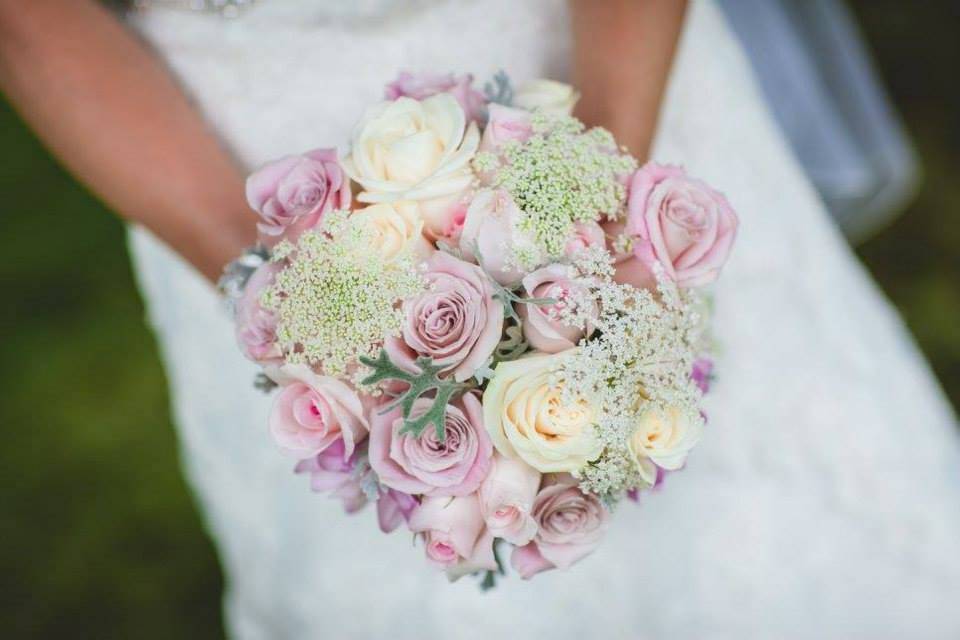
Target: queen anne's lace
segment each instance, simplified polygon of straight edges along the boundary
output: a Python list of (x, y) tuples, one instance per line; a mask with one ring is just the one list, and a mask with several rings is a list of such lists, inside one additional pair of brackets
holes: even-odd
[(700, 392), (690, 377), (694, 358), (703, 345), (705, 321), (699, 294), (692, 290), (681, 290), (668, 281), (661, 279), (656, 293), (617, 283), (610, 278), (609, 256), (606, 262), (595, 252), (586, 252), (576, 265), (582, 274), (582, 299), (564, 308), (560, 317), (570, 325), (583, 326), (585, 319), (580, 310), (599, 307), (600, 313), (590, 321), (597, 332), (595, 338), (582, 341), (566, 360), (556, 375), (565, 382), (564, 391), (566, 400), (587, 396), (598, 410), (597, 433), (605, 445), (601, 457), (581, 470), (582, 489), (602, 495), (611, 504), (627, 490), (649, 487), (649, 482), (627, 444), (644, 412), (656, 407), (671, 407), (683, 412), (694, 422), (702, 421), (699, 411)]
[(523, 213), (519, 229), (531, 235), (536, 241), (535, 251), (518, 252), (514, 257), (520, 266), (530, 268), (561, 255), (576, 222), (594, 222), (602, 216), (617, 217), (624, 204), (627, 191), (617, 177), (628, 173), (636, 167), (636, 160), (626, 153), (619, 153), (611, 133), (599, 127), (587, 130), (578, 119), (567, 116), (554, 116), (535, 111), (532, 117), (533, 136), (522, 144), (513, 141), (505, 144), (500, 159), (489, 153), (478, 154), (473, 163), (477, 171), (489, 171), (497, 166), (491, 185), (506, 189)]
[(372, 358), (377, 355), (384, 337), (399, 334), (403, 316), (396, 303), (422, 291), (426, 285), (408, 252), (390, 260), (370, 250), (372, 233), (369, 227), (350, 223), (345, 210), (327, 213), (322, 231), (305, 233), (295, 246), (284, 242), (275, 248), (273, 259), (285, 262), (286, 266), (276, 277), (274, 284), (264, 293), (262, 305), (277, 314), (276, 336), (288, 363), (308, 363), (327, 375), (356, 378), (362, 377), (355, 364), (361, 356)]

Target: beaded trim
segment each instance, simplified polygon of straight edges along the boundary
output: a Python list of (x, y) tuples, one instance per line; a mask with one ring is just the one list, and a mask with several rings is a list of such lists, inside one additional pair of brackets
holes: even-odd
[(172, 8), (207, 13), (211, 13), (230, 18), (238, 16), (243, 10), (254, 4), (255, 0), (134, 0), (134, 9), (141, 10), (155, 8)]

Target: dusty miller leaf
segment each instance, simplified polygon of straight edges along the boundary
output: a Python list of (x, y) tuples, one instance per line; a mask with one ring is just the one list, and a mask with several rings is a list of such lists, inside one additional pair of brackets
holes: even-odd
[(484, 94), (488, 101), (506, 106), (512, 106), (514, 91), (510, 79), (507, 73), (501, 69), (493, 76), (492, 80), (484, 83)]
[(519, 325), (521, 321), (514, 307), (514, 303), (546, 306), (556, 304), (558, 300), (551, 298), (531, 298), (518, 295), (514, 292), (522, 286), (520, 282), (516, 282), (509, 285), (502, 285), (492, 276), (486, 268), (478, 245), (474, 243), (472, 249), (478, 265), (494, 290), (492, 298), (502, 303), (505, 318), (509, 318)]
[(495, 360), (499, 362), (515, 360), (528, 351), (530, 347), (524, 338), (522, 330), (519, 325), (514, 325), (506, 328), (505, 333), (506, 337), (498, 344), (495, 350)]
[(494, 372), (491, 366), (494, 362), (494, 358), (491, 354), (477, 370), (474, 375), (474, 378), (478, 386), (483, 384), (485, 380), (490, 379), (494, 376)]
[[(391, 361), (385, 349), (381, 349), (377, 359), (362, 356), (359, 361), (372, 370), (371, 374), (362, 380), (361, 384), (371, 386), (387, 380), (397, 380), (407, 384), (407, 388), (397, 394), (396, 399), (384, 409), (389, 410), (400, 405), (405, 423), (400, 433), (412, 433), (414, 437), (419, 437), (427, 426), (432, 424), (436, 431), (437, 439), (442, 443), (445, 439), (444, 421), (447, 405), (454, 394), (465, 389), (466, 385), (438, 377), (443, 368), (433, 364), (432, 359), (428, 357), (418, 357), (415, 363), (420, 373), (412, 373), (400, 368)], [(433, 391), (432, 404), (428, 410), (417, 416), (412, 416), (414, 405), (417, 399)]]

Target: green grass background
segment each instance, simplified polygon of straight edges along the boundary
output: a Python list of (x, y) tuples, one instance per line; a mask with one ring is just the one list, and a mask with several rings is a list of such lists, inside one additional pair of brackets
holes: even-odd
[[(94, 638), (214, 638), (223, 634), (219, 603), (222, 582), (216, 558), (181, 475), (163, 374), (130, 271), (122, 225), (54, 163), (4, 102), (0, 102), (0, 279), (3, 295), (0, 305), (0, 423), (3, 435), (0, 459), (0, 633), (5, 638), (89, 637)], [(894, 224), (860, 248), (858, 253), (907, 320), (955, 405), (960, 401), (960, 97), (956, 76), (960, 55), (955, 2), (904, 3), (899, 0), (862, 0), (853, 3), (892, 93), (914, 137), (924, 165), (925, 181), (917, 199)]]

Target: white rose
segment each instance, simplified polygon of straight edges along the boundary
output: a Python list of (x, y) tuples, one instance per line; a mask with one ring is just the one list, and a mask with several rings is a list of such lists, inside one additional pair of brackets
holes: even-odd
[(542, 473), (555, 472), (576, 472), (589, 462), (598, 458), (603, 448), (596, 434), (595, 410), (585, 397), (568, 404), (563, 403), (561, 385), (551, 384), (551, 374), (567, 352), (563, 353), (533, 355), (498, 365), (483, 397), (484, 423), (498, 451), (506, 457), (519, 458)]
[(647, 460), (666, 470), (675, 470), (682, 467), (690, 450), (695, 446), (701, 437), (703, 421), (701, 416), (673, 407), (661, 408), (652, 406), (641, 414), (637, 427), (628, 442), (628, 447), (640, 466), (642, 475), (649, 476), (652, 470), (655, 480), (655, 469), (651, 469)]
[(558, 115), (570, 115), (581, 94), (568, 84), (546, 79), (538, 79), (523, 84), (516, 89), (513, 99), (513, 105), (529, 110), (539, 109), (546, 113)]
[(392, 203), (381, 203), (373, 204), (357, 211), (351, 217), (352, 223), (366, 226), (371, 232), (372, 248), (377, 250), (388, 260), (395, 258), (406, 250), (410, 250), (414, 256), (421, 258), (429, 257), (433, 250), (432, 245), (421, 235), (424, 224), (420, 217), (416, 203), (407, 201)]
[(469, 187), (474, 178), (469, 162), (477, 150), (480, 138), (476, 124), (472, 122), (467, 127), (464, 113), (454, 96), (443, 92), (420, 101), (405, 97), (381, 103), (369, 109), (353, 131), (350, 155), (342, 161), (345, 172), (365, 189), (358, 197), (358, 201), (373, 203), (406, 200), (435, 204), (456, 197)]

